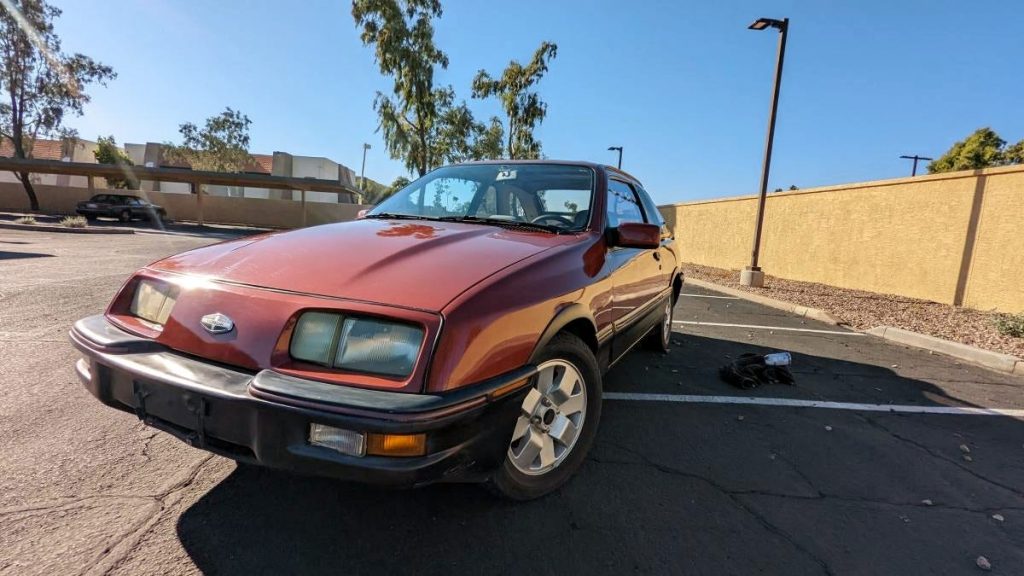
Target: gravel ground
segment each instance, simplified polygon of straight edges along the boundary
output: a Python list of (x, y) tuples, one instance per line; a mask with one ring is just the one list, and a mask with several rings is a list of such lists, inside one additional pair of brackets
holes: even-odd
[(846, 289), (815, 283), (787, 280), (765, 275), (765, 288), (752, 288), (739, 285), (739, 272), (694, 264), (684, 264), (685, 276), (711, 282), (827, 311), (843, 322), (859, 330), (864, 330), (878, 326), (892, 326), (1017, 356), (1024, 357), (1024, 339), (1005, 336), (999, 333), (994, 326), (996, 314), (900, 296)]

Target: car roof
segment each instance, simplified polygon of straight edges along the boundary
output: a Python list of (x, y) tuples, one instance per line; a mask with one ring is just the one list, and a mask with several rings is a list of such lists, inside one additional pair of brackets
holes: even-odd
[(455, 166), (462, 165), (473, 165), (488, 164), (511, 165), (538, 164), (545, 165), (558, 165), (581, 166), (603, 171), (610, 175), (614, 175), (629, 180), (642, 188), (643, 186), (639, 179), (628, 173), (613, 166), (586, 161), (572, 160), (536, 159), (518, 159), (514, 160), (504, 159), (496, 159), (492, 160), (486, 160), (472, 161), (455, 164)]

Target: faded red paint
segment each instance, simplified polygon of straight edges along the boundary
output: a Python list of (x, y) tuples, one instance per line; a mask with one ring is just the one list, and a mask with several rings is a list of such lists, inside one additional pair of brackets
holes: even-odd
[[(250, 370), (269, 369), (303, 377), (352, 386), (414, 392), (440, 392), (469, 385), (527, 364), (551, 320), (566, 309), (583, 310), (599, 342), (610, 343), (612, 358), (618, 354), (612, 335), (628, 328), (637, 311), (672, 285), (677, 269), (667, 236), (660, 239), (653, 226), (628, 225), (624, 235), (634, 244), (666, 239), (657, 249), (611, 248), (603, 228), (608, 174), (632, 182), (626, 175), (598, 166), (591, 231), (559, 235), (463, 223), (367, 219), (231, 241), (176, 255), (148, 266), (129, 281), (108, 308), (107, 317), (124, 328), (185, 353)], [(313, 309), (384, 317), (416, 323), (427, 333), (414, 372), (405, 380), (341, 372), (292, 360), (287, 352), (292, 330), (299, 313)], [(127, 313), (135, 286), (142, 277), (177, 285), (181, 293), (166, 325), (158, 332)], [(200, 326), (200, 317), (218, 311), (234, 319), (236, 330), (224, 335), (210, 335)]]

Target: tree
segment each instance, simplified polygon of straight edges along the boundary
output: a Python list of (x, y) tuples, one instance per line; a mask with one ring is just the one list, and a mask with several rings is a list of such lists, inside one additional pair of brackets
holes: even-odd
[[(134, 165), (132, 161), (117, 145), (115, 138), (111, 135), (106, 137), (99, 137), (97, 140), (97, 148), (92, 152), (97, 163), (110, 165), (127, 166), (129, 167)], [(118, 189), (128, 189), (137, 190), (139, 184), (136, 178), (130, 173), (126, 173), (126, 178), (121, 179), (113, 178), (106, 178), (108, 187)]]
[[(357, 26), (361, 28), (361, 39), (364, 45), (374, 46), (376, 62), (381, 73), (393, 78), (393, 98), (378, 91), (374, 103), (389, 155), (393, 158), (403, 160), (407, 169), (421, 176), (440, 163), (437, 154), (454, 153), (452, 141), (456, 128), (449, 126), (442, 129), (441, 124), (448, 120), (464, 121), (463, 109), (453, 109), (454, 92), (451, 87), (435, 89), (433, 79), (435, 66), (445, 69), (449, 58), (434, 44), (432, 19), (442, 16), (440, 0), (353, 0), (352, 15)], [(442, 137), (447, 143), (436, 144), (439, 130), (448, 130)]]
[[(117, 76), (111, 68), (81, 54), (68, 55), (61, 52), (61, 42), (54, 30), (53, 21), (61, 16), (61, 10), (41, 0), (4, 0), (0, 5), (0, 86), (5, 96), (0, 107), (0, 137), (11, 140), (15, 158), (32, 158), (32, 145), (37, 139), (49, 137), (59, 133), (65, 118), (69, 115), (80, 116), (90, 99), (83, 89), (94, 82), (104, 86)], [(15, 173), (25, 189), (32, 210), (39, 210), (39, 204), (28, 172)]]
[(454, 104), (455, 94), (451, 87), (435, 90), (438, 96), (436, 101), (438, 118), (427, 135), (427, 147), (429, 151), (428, 169), (432, 169), (444, 164), (460, 162), (473, 158), (473, 147), (469, 137), (480, 128), (475, 121), (472, 113), (464, 101), (457, 105)]
[(195, 170), (221, 172), (242, 172), (254, 162), (248, 151), (250, 119), (240, 111), (227, 107), (224, 112), (208, 118), (202, 130), (190, 121), (180, 125), (179, 130), (182, 136), (182, 145), (165, 143), (164, 158), (172, 162), (186, 163)]
[(1024, 164), (1024, 138), (1022, 140), (1013, 145), (1006, 148), (1003, 153), (1005, 164)]
[(512, 159), (541, 157), (541, 143), (534, 138), (533, 132), (537, 124), (543, 123), (548, 107), (531, 88), (538, 83), (548, 70), (548, 63), (557, 55), (557, 45), (550, 42), (543, 42), (534, 54), (530, 62), (525, 66), (514, 60), (509, 63), (499, 79), (494, 79), (484, 70), (479, 70), (473, 81), (472, 89), (474, 98), (485, 98), (493, 95), (498, 97), (507, 117), (507, 137), (506, 152), (508, 157)]
[(502, 158), (503, 154), (504, 129), (500, 119), (496, 117), (491, 117), (489, 125), (476, 124), (474, 128), (474, 139), (471, 149), (471, 159), (477, 160)]
[(402, 176), (398, 176), (393, 181), (382, 193), (380, 197), (376, 199), (376, 203), (382, 201), (410, 184), (410, 180), (406, 177)]
[(77, 148), (81, 147), (79, 135), (77, 130), (69, 128), (61, 128), (58, 133), (61, 144), (61, 158), (73, 159)]
[(928, 168), (929, 173), (936, 173), (975, 169), (1001, 165), (1005, 163), (1003, 148), (1006, 143), (999, 135), (989, 128), (985, 127), (977, 130), (964, 140), (956, 142), (943, 156), (929, 163)]
[(409, 184), (410, 180), (404, 176), (400, 176), (395, 178), (390, 186), (384, 185), (367, 179), (367, 187), (364, 193), (364, 202), (368, 204), (378, 204)]

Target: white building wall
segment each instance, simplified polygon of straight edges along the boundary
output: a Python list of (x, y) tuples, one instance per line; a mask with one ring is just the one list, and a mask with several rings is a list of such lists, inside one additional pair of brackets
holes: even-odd
[[(278, 174), (298, 178), (313, 178), (340, 182), (354, 187), (355, 182), (354, 171), (325, 157), (291, 156), (291, 174)], [(287, 198), (297, 201), (301, 200), (301, 191), (281, 191), (280, 196), (277, 191), (264, 188), (249, 188), (218, 186), (207, 186), (206, 190), (209, 195), (266, 199), (278, 197)], [(35, 183), (45, 185), (56, 185), (87, 188), (88, 184), (88, 177), (45, 174), (34, 174), (31, 179)], [(95, 142), (80, 139), (71, 160), (77, 162), (96, 163), (94, 152), (99, 145)], [(134, 165), (145, 166), (146, 144), (125, 143), (122, 148)], [(191, 193), (191, 187), (189, 183), (169, 182), (159, 182), (159, 192), (186, 194)], [(306, 202), (338, 203), (339, 199), (337, 193), (311, 192), (306, 193)], [(19, 182), (12, 172), (0, 171), (0, 182)], [(142, 191), (152, 191), (157, 188), (156, 183), (149, 181), (142, 181), (141, 185)], [(104, 178), (96, 177), (95, 182), (96, 189), (105, 189), (107, 185)]]
[[(299, 178), (314, 178), (333, 181), (339, 181), (339, 164), (323, 157), (292, 156), (292, 177)], [(338, 195), (334, 193), (322, 192), (306, 192), (306, 202), (338, 203)], [(293, 199), (301, 200), (301, 193), (297, 191), (293, 193)]]

